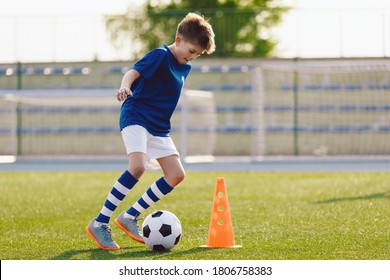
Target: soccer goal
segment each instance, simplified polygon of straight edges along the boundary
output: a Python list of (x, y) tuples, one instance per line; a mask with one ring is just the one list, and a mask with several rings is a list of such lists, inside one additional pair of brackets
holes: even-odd
[[(78, 158), (96, 158), (121, 157), (126, 158), (125, 151), (119, 128), (119, 116), (121, 103), (117, 101), (114, 94), (115, 89), (98, 89), (88, 90), (76, 89), (74, 90), (34, 90), (10, 91), (0, 96), (0, 155), (2, 161), (14, 161), (17, 157)], [(171, 135), (183, 159), (191, 161), (198, 160), (204, 161), (211, 159), (216, 137), (215, 129), (216, 125), (216, 116), (213, 92), (185, 90), (172, 119), (172, 130)]]
[(259, 64), (258, 77), (265, 82), (260, 90), (264, 91), (265, 152), (268, 155), (312, 155), (316, 156), (335, 155), (390, 155), (390, 149), (390, 97), (390, 62), (386, 59), (362, 59), (358, 60), (325, 60), (265, 61)]

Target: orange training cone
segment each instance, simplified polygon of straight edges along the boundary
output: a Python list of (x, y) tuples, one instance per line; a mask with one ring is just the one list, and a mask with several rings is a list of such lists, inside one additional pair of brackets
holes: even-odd
[(239, 245), (235, 245), (229, 205), (225, 180), (223, 177), (218, 177), (213, 202), (209, 228), (207, 244), (199, 247), (206, 248), (239, 248), (243, 246)]

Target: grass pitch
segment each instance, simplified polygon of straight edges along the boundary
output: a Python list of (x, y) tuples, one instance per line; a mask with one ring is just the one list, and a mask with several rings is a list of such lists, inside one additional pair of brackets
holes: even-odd
[[(142, 217), (157, 209), (166, 209), (176, 214), (181, 221), (183, 230), (181, 241), (169, 252), (157, 253), (150, 250), (144, 245), (133, 241), (112, 223), (113, 237), (122, 248), (117, 251), (101, 251), (85, 233), (85, 227), (99, 212), (114, 182), (121, 174), (112, 172), (2, 172), (0, 176), (0, 230), (0, 256), (2, 260), (66, 260), (70, 259), (93, 260), (101, 259), (112, 260), (140, 259), (145, 260), (157, 259), (209, 260), (214, 259), (259, 260), (390, 260), (390, 173), (264, 173), (246, 172), (202, 173), (188, 172), (186, 180), (173, 192), (145, 212)], [(216, 177), (225, 176), (236, 244), (244, 246), (239, 249), (204, 249), (198, 247), (206, 243)], [(125, 199), (114, 213), (114, 218), (139, 198), (150, 184), (162, 175), (158, 172), (148, 172)]]

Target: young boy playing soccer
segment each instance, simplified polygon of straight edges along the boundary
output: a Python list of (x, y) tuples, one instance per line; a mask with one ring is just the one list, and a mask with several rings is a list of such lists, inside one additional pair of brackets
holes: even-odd
[(191, 69), (191, 62), (205, 52), (209, 54), (215, 50), (214, 33), (210, 24), (202, 17), (194, 13), (190, 13), (178, 24), (174, 43), (168, 46), (164, 45), (151, 51), (135, 64), (133, 68), (124, 74), (120, 87), (116, 94), (118, 101), (124, 101), (121, 108), (120, 119), (120, 127), (129, 161), (128, 169), (117, 179), (98, 216), (90, 222), (86, 229), (87, 233), (97, 244), (102, 250), (116, 250), (121, 248), (112, 238), (109, 222), (114, 211), (144, 173), (148, 159), (156, 159), (161, 167), (164, 175), (150, 186), (142, 196), (126, 211), (121, 213), (115, 220), (115, 224), (134, 240), (144, 243), (137, 221), (140, 214), (174, 189), (185, 178), (185, 172), (179, 158), (179, 154), (169, 134), (171, 128), (170, 120), (179, 99), (185, 80)]

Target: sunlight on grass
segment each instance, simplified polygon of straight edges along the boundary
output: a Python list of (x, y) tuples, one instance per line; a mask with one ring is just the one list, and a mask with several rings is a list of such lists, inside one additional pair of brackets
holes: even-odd
[[(308, 260), (317, 259), (360, 259), (377, 260), (390, 258), (389, 234), (390, 230), (389, 215), (390, 189), (388, 185), (390, 174), (384, 173), (267, 173), (245, 172), (203, 173), (189, 172), (184, 182), (172, 193), (146, 211), (142, 217), (157, 209), (165, 209), (175, 213), (182, 223), (183, 233), (181, 240), (171, 251), (164, 253), (151, 252), (145, 245), (131, 241), (121, 230), (111, 223), (114, 238), (122, 249), (113, 253), (99, 250), (85, 232), (85, 227), (99, 212), (103, 203), (119, 174), (114, 172), (9, 172), (0, 175), (1, 230), (0, 253), (1, 259), (81, 259), (90, 260), (143, 259), (147, 260), (170, 259), (202, 260), (215, 259), (292, 259)], [(206, 242), (216, 178), (225, 176), (236, 244), (244, 245), (239, 249), (204, 249), (198, 247)], [(114, 217), (126, 209), (141, 196), (148, 186), (161, 175), (157, 171), (146, 174), (115, 211)]]

